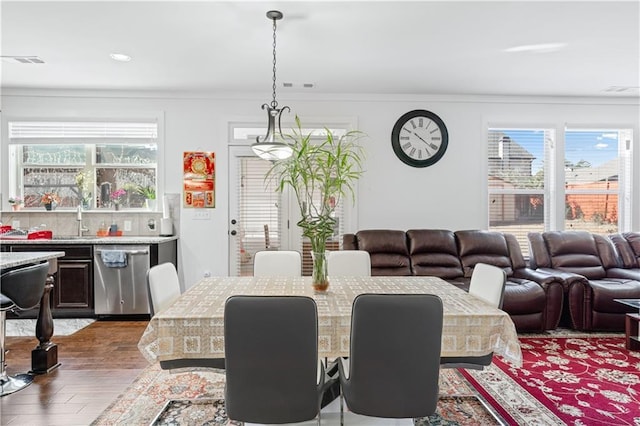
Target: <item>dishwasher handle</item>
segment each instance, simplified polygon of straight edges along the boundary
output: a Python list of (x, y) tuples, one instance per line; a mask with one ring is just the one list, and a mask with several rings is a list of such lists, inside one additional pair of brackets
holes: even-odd
[[(123, 250), (125, 254), (133, 256), (134, 255), (145, 255), (149, 254), (149, 251), (147, 250)], [(99, 255), (102, 253), (102, 252), (103, 251), (98, 249), (94, 252)]]

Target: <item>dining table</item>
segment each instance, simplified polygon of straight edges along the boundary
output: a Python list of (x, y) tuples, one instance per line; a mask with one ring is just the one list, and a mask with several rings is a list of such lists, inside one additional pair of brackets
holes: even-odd
[(427, 276), (413, 277), (374, 276), (370, 277), (332, 277), (327, 292), (314, 292), (310, 277), (205, 277), (186, 291), (170, 306), (152, 317), (138, 344), (138, 348), (149, 362), (169, 363), (182, 360), (187, 366), (189, 360), (224, 359), (224, 312), (226, 299), (234, 295), (260, 295), (264, 296), (295, 295), (312, 297), (317, 304), (318, 318), (318, 352), (320, 357), (331, 358), (349, 356), (352, 303), (357, 295), (366, 293), (387, 294), (433, 294), (439, 296), (443, 303), (442, 357), (484, 357), (492, 353), (515, 366), (522, 366), (522, 355), (514, 323), (507, 313), (437, 277)]

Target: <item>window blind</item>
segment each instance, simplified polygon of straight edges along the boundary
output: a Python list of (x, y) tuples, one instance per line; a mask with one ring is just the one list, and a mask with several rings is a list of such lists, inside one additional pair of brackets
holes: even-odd
[(64, 138), (68, 139), (81, 138), (98, 138), (107, 139), (111, 138), (120, 139), (124, 138), (131, 139), (158, 139), (158, 124), (154, 122), (75, 122), (53, 121), (17, 121), (8, 123), (9, 139), (31, 139), (44, 138), (49, 139)]

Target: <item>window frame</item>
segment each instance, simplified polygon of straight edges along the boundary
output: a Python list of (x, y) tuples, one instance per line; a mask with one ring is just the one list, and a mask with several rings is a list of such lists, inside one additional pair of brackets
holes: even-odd
[[(156, 146), (157, 152), (155, 163), (145, 164), (122, 164), (126, 169), (136, 168), (155, 169), (155, 186), (157, 197), (164, 192), (164, 171), (162, 167), (165, 155), (164, 130), (164, 112), (159, 111), (145, 113), (124, 111), (120, 114), (109, 115), (97, 114), (87, 115), (79, 112), (75, 114), (48, 114), (32, 115), (22, 114), (2, 115), (2, 140), (0, 152), (0, 162), (2, 169), (8, 171), (0, 176), (0, 193), (5, 194), (0, 201), (3, 210), (8, 210), (8, 200), (10, 196), (23, 196), (22, 169), (23, 165), (17, 166), (18, 159), (11, 155), (9, 145), (28, 145), (47, 144), (52, 145), (54, 138), (40, 138), (36, 137), (22, 138), (10, 137), (10, 123), (20, 122), (95, 123), (137, 123), (155, 126), (155, 137), (151, 138), (95, 137), (66, 138), (64, 145), (80, 144), (90, 151), (92, 157), (88, 157), (84, 167), (73, 164), (56, 164), (50, 167), (91, 169), (94, 178), (97, 169), (104, 168), (113, 168), (114, 164), (96, 163), (96, 146), (104, 144), (141, 144), (150, 141)], [(94, 193), (91, 207), (99, 211), (109, 211), (114, 209), (96, 206)], [(138, 210), (149, 211), (146, 209), (134, 207), (126, 210), (134, 212)], [(60, 143), (63, 138), (55, 138), (55, 142)], [(68, 211), (69, 207), (61, 208)]]

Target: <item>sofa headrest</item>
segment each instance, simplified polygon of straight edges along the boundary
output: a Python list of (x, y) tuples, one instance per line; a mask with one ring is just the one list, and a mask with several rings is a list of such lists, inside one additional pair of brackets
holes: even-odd
[(508, 276), (512, 275), (513, 271), (507, 242), (502, 233), (498, 232), (481, 230), (464, 230), (455, 232), (458, 248), (459, 256), (462, 264), (465, 278), (472, 275), (473, 269), (477, 263), (484, 263), (503, 268)]
[(640, 268), (640, 233), (630, 233), (616, 234), (609, 235), (609, 238), (613, 243), (619, 256), (623, 268)]
[(640, 267), (640, 232), (628, 232), (623, 234), (623, 236), (628, 243), (636, 259), (637, 266), (635, 267)]
[(458, 252), (460, 257), (468, 256), (478, 254), (508, 256), (509, 252), (507, 243), (503, 235), (498, 232), (479, 230), (464, 230), (454, 232), (458, 243)]
[(606, 275), (606, 271), (602, 264), (594, 237), (589, 232), (583, 231), (549, 231), (542, 234), (550, 259), (552, 268), (571, 272), (585, 276), (588, 279), (603, 279)]
[(446, 230), (419, 229), (407, 231), (407, 237), (409, 244), (409, 249), (413, 274), (421, 276), (436, 276), (445, 279), (451, 279), (458, 278), (463, 276), (462, 266), (458, 257), (455, 235), (452, 231)]
[(358, 242), (358, 248), (361, 250), (365, 250), (371, 254), (378, 253), (393, 253), (402, 254), (408, 256), (408, 251), (405, 232), (397, 230), (364, 230), (356, 233), (356, 237)]
[(407, 235), (409, 243), (409, 253), (412, 255), (418, 253), (445, 253), (457, 256), (457, 247), (454, 233), (449, 230), (416, 229), (412, 230), (408, 230)]

